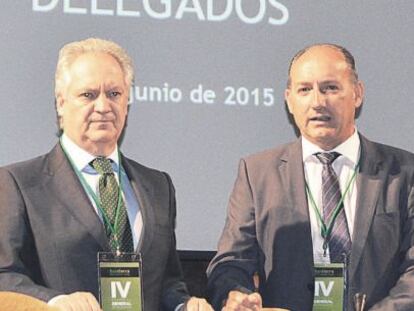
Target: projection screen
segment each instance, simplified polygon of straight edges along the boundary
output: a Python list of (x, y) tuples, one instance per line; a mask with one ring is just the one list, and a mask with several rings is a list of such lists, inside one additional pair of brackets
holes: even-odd
[(366, 94), (361, 116), (358, 121), (358, 129), (370, 139), (414, 151), (414, 105), (411, 98), (414, 67), (414, 1), (402, 0), (200, 0), (28, 0), (22, 1), (2, 0), (0, 39), (1, 102), (0, 127), (1, 134), (0, 165), (24, 160), (48, 152), (57, 141), (54, 102), (54, 73), (58, 50), (67, 42), (94, 36), (114, 40), (126, 49), (135, 62), (136, 78), (132, 90), (127, 132), (122, 147), (125, 154), (145, 165), (166, 171), (172, 176), (177, 196), (177, 248), (188, 250), (214, 250), (224, 223), (228, 198), (234, 182), (240, 157), (296, 139), (294, 131), (288, 120), (283, 97), (287, 76), (288, 63), (295, 52), (307, 45), (318, 42), (330, 42), (344, 45), (355, 55), (360, 78), (365, 82)]

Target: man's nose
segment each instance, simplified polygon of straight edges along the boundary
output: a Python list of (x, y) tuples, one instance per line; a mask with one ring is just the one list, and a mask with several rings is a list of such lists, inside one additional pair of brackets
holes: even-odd
[(326, 104), (326, 98), (324, 93), (317, 87), (316, 87), (312, 89), (314, 90), (313, 91), (311, 104), (314, 109), (317, 109), (325, 106)]
[(111, 110), (110, 104), (110, 100), (104, 95), (106, 94), (100, 94), (96, 99), (94, 105), (95, 112), (96, 111), (103, 113), (107, 112)]

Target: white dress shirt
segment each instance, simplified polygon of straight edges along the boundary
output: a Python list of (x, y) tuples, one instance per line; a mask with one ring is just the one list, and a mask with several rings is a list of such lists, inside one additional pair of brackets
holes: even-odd
[[(90, 187), (98, 197), (99, 174), (89, 165), (96, 157), (81, 148), (70, 139), (67, 135), (63, 134), (61, 138), (61, 142), (76, 168), (82, 175)], [(129, 220), (132, 231), (134, 249), (137, 248), (140, 238), (143, 226), (143, 221), (141, 212), (137, 205), (137, 200), (134, 196), (132, 189), (125, 172), (121, 168), (120, 172), (122, 180), (123, 190), (123, 198), (126, 205)], [(112, 160), (112, 164), (116, 178), (119, 184), (119, 177), (117, 173), (119, 166), (118, 148), (116, 146), (115, 150), (106, 158)], [(96, 212), (102, 221), (102, 216), (90, 194), (86, 192)], [(135, 202), (131, 202), (131, 200), (135, 200)]]
[[(337, 152), (341, 154), (333, 163), (332, 166), (338, 177), (342, 196), (354, 173), (360, 157), (360, 141), (356, 128), (353, 135), (344, 142), (332, 150), (327, 151), (322, 149), (302, 136), (302, 145), (304, 169), (306, 182), (315, 201), (317, 207), (321, 215), (323, 215), (322, 204), (322, 173), (323, 165), (314, 154), (318, 152)], [(329, 246), (324, 257), (323, 244), (324, 240), (321, 235), (321, 225), (318, 217), (311, 202), (309, 194), (307, 194), (308, 205), (309, 209), (311, 228), (313, 247), (313, 255), (315, 263), (330, 263), (329, 252)], [(352, 242), (353, 227), (356, 208), (357, 190), (355, 177), (350, 187), (343, 200), (344, 208), (351, 240)]]

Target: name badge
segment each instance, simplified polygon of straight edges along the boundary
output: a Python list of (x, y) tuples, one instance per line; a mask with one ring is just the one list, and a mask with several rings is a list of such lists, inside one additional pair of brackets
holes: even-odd
[(98, 252), (98, 270), (100, 303), (103, 311), (142, 311), (143, 309), (141, 268), (142, 264), (140, 255), (135, 253), (121, 253), (119, 254), (103, 252)]
[(342, 263), (333, 263), (327, 264), (315, 264), (314, 268), (315, 274), (315, 289), (314, 296), (313, 311), (343, 311), (344, 309), (345, 274), (345, 265)]

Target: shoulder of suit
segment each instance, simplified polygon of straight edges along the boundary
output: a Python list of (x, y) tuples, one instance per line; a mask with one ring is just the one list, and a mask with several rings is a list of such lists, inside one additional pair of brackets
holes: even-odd
[(2, 167), (2, 169), (8, 171), (13, 175), (20, 175), (37, 174), (44, 170), (45, 168), (45, 163), (48, 156), (48, 154), (46, 154), (30, 159), (10, 164), (6, 165), (7, 166)]
[(382, 158), (386, 160), (396, 160), (400, 162), (405, 163), (403, 162), (414, 164), (414, 153), (400, 148), (385, 144), (371, 141), (365, 138), (361, 139), (362, 146), (368, 148), (379, 155)]
[(243, 158), (246, 162), (265, 162), (272, 161), (270, 162), (281, 160), (279, 159), (284, 159), (290, 151), (294, 150), (298, 143), (298, 141), (294, 141), (296, 142), (285, 143), (287, 144), (280, 145), (274, 148), (263, 150), (259, 152), (249, 155)]
[(0, 179), (4, 182), (9, 182), (11, 177), (14, 183), (18, 184), (20, 188), (29, 188), (38, 185), (40, 181), (44, 176), (49, 176), (44, 172), (47, 172), (47, 159), (48, 155), (47, 154), (40, 156), (35, 158), (11, 164), (5, 166), (0, 169)]
[(387, 168), (389, 170), (388, 174), (399, 174), (402, 172), (411, 176), (414, 176), (414, 154), (411, 152), (403, 149), (388, 145), (376, 142), (373, 142), (361, 136), (361, 143), (362, 151), (361, 158), (368, 159), (370, 161), (379, 163), (381, 167)]
[(146, 166), (142, 164), (123, 155), (122, 158), (122, 162), (125, 169), (125, 166), (129, 166), (129, 168), (133, 169), (142, 174), (156, 176), (167, 175), (169, 174), (165, 172), (157, 169)]

